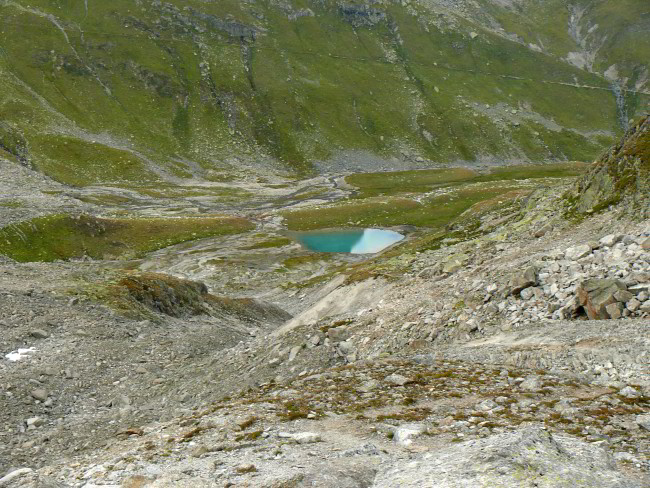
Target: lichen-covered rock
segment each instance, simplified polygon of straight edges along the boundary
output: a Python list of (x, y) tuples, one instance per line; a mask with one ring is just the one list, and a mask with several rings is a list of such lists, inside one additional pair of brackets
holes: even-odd
[(620, 142), (598, 160), (591, 171), (579, 181), (574, 192), (575, 208), (578, 212), (585, 212), (603, 209), (625, 200), (624, 211), (631, 212), (641, 218), (647, 218), (650, 213), (650, 193), (648, 189), (650, 185), (650, 116), (645, 116), (636, 124), (630, 128)]
[(453, 273), (463, 268), (466, 264), (469, 258), (469, 256), (463, 253), (458, 253), (450, 256), (446, 259), (441, 270), (445, 273)]

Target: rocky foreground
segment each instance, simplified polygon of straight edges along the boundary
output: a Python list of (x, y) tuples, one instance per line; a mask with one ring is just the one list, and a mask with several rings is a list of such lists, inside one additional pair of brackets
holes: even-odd
[[(482, 238), (411, 256), (401, 280), (379, 278), (353, 283), (338, 279), (303, 296), (304, 311), (289, 320), (266, 309), (264, 321), (246, 322), (227, 314), (178, 319), (161, 315), (158, 322), (127, 320), (104, 307), (58, 294), (59, 285), (73, 278), (69, 264), (1, 265), (3, 347), (18, 344), (35, 348), (16, 361), (2, 360), (1, 486), (18, 487), (347, 486), (353, 487), (442, 486), (648, 486), (650, 465), (650, 325), (647, 292), (650, 281), (649, 223), (611, 222), (612, 214), (604, 214), (574, 227), (550, 219), (543, 234), (540, 223), (516, 221)], [(75, 277), (94, 274), (93, 263), (77, 263)], [(59, 276), (57, 284), (41, 278)]]

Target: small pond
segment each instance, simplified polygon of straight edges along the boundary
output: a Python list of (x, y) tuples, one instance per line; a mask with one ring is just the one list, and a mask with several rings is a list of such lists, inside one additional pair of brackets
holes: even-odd
[(403, 239), (403, 235), (393, 231), (377, 229), (353, 229), (349, 230), (331, 230), (311, 232), (296, 233), (292, 236), (306, 248), (313, 251), (324, 252), (363, 254), (376, 253)]

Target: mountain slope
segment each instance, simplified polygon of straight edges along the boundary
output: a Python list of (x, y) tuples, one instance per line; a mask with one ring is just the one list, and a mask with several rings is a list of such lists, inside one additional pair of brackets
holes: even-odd
[[(622, 120), (647, 105), (645, 47), (642, 34), (647, 21), (638, 6), (599, 2), (576, 21), (555, 2), (483, 0), (475, 4), (449, 1), (375, 2), (296, 1), (286, 2), (114, 1), (110, 2), (0, 1), (0, 145), (18, 161), (29, 164), (60, 181), (76, 185), (168, 181), (178, 183), (193, 177), (221, 180), (245, 168), (287, 170), (292, 174), (335, 168), (427, 166), (430, 162), (574, 159), (590, 160), (612, 139)], [(589, 40), (569, 35), (605, 20), (599, 31), (607, 42), (589, 65), (577, 63), (571, 52), (590, 49)], [(623, 46), (637, 46), (611, 69)], [(621, 96), (617, 99), (604, 72), (606, 66)], [(633, 95), (625, 88), (639, 88)]]
[(596, 161), (592, 170), (583, 178), (578, 181), (575, 190), (576, 206), (578, 210), (583, 212), (595, 209), (602, 209), (614, 204), (625, 201), (624, 210), (635, 215), (641, 219), (649, 217), (648, 202), (650, 195), (650, 116), (645, 116), (630, 128), (620, 142), (608, 151)]

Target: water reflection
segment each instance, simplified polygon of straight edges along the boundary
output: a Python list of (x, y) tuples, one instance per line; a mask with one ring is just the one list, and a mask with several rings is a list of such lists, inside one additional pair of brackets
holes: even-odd
[(359, 254), (376, 253), (397, 242), (403, 239), (403, 235), (393, 231), (377, 229), (356, 229), (354, 230), (336, 230), (300, 233), (296, 234), (295, 237), (303, 246), (312, 251), (348, 253)]

